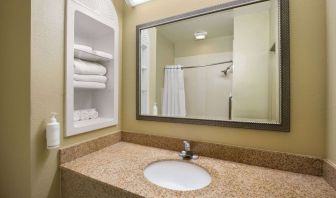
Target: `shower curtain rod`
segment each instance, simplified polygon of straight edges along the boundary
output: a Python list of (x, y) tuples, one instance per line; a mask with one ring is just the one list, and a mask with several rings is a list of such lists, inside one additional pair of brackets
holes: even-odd
[[(226, 61), (224, 62), (220, 62), (207, 65), (199, 66), (186, 66), (182, 67), (182, 69), (186, 69), (197, 68), (207, 67), (212, 66), (221, 65), (219, 64), (233, 63), (233, 61)], [(172, 69), (170, 68), (163, 68), (166, 69)]]

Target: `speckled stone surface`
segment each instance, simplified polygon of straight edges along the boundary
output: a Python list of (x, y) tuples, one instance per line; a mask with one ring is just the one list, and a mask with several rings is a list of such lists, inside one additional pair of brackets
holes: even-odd
[(112, 134), (101, 137), (85, 142), (74, 145), (68, 147), (62, 148), (59, 151), (59, 163), (62, 164), (71, 161), (75, 159), (86, 155), (90, 153), (94, 152), (118, 142), (121, 140), (121, 132), (117, 132), (117, 133)]
[[(279, 152), (258, 150), (239, 147), (192, 141), (192, 150), (198, 154), (203, 156), (241, 163), (258, 166), (287, 171), (318, 176), (322, 176), (323, 166), (323, 160), (313, 157)], [(177, 151), (182, 151), (182, 140), (180, 139), (149, 135), (132, 133), (126, 132), (122, 132), (122, 141), (144, 145), (159, 148)]]
[(336, 166), (330, 162), (329, 161), (325, 161), (324, 163), (323, 170), (323, 176), (326, 181), (335, 189), (336, 189)]
[(62, 185), (62, 198), (93, 197), (146, 197), (150, 198), (167, 197), (191, 197), (214, 198), (221, 197), (258, 198), (293, 197), (298, 198), (302, 197), (309, 198), (336, 198), (336, 191), (321, 177), (300, 174), (254, 166), (205, 157), (201, 157), (197, 160), (191, 162), (199, 165), (207, 169), (212, 177), (212, 181), (210, 185), (202, 189), (193, 191), (183, 192), (170, 190), (159, 187), (151, 183), (144, 178), (143, 170), (148, 164), (158, 160), (173, 159), (178, 159), (178, 153), (173, 151), (150, 147), (124, 142), (120, 142), (111, 146), (61, 165)]
[(63, 169), (61, 175), (61, 188), (62, 198), (121, 198), (125, 197), (130, 198), (137, 198), (142, 196), (134, 194), (116, 187), (112, 186), (108, 184), (85, 176), (72, 171)]

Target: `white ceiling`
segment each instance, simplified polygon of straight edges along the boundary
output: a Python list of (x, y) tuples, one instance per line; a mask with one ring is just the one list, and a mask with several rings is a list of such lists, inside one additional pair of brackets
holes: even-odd
[(168, 39), (174, 43), (181, 41), (189, 41), (194, 40), (194, 33), (201, 31), (206, 31), (208, 34), (207, 38), (210, 38), (226, 36), (233, 36), (233, 11), (231, 10), (229, 11), (221, 12), (204, 16), (193, 18), (186, 20), (181, 21), (160, 26), (157, 27), (157, 31)]
[(268, 1), (259, 3), (234, 9), (207, 15), (193, 18), (185, 20), (156, 27), (158, 33), (164, 35), (168, 39), (174, 43), (182, 41), (190, 41), (194, 40), (194, 32), (205, 31), (208, 33), (207, 38), (221, 37), (226, 36), (233, 36), (234, 26), (234, 16), (251, 13), (258, 12), (265, 10), (269, 10), (271, 6), (275, 4)]

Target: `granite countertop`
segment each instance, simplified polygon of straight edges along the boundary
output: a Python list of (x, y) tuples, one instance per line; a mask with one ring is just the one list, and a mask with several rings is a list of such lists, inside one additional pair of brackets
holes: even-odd
[(282, 197), (309, 197), (316, 198), (331, 197), (336, 197), (336, 191), (330, 186), (326, 182), (323, 178), (319, 177), (288, 172), (237, 163), (205, 157), (201, 157), (197, 160), (190, 161), (204, 168), (209, 172), (212, 177), (212, 181), (210, 185), (202, 189), (184, 192), (171, 190), (162, 188), (151, 183), (144, 177), (143, 171), (146, 166), (154, 161), (170, 159), (179, 159), (177, 152), (123, 142), (120, 142), (67, 163), (61, 165), (61, 169), (74, 172), (108, 186), (112, 186), (143, 197), (155, 198), (160, 197), (212, 197), (237, 197), (241, 198), (248, 197)]

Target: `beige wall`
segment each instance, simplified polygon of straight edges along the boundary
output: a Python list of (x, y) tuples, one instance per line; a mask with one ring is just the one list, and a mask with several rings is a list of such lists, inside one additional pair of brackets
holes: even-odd
[(0, 197), (5, 198), (14, 198), (29, 197), (30, 191), (30, 155), (29, 138), (30, 116), (30, 10), (30, 0), (5, 0), (1, 1), (0, 12), (0, 41), (1, 45), (0, 52), (0, 88), (1, 92), (0, 99), (0, 154), (1, 158), (0, 167)]
[[(32, 10), (31, 29), (31, 80), (31, 150), (31, 168), (32, 198), (43, 198), (45, 197), (56, 198), (60, 197), (59, 178), (57, 166), (57, 151), (49, 151), (46, 149), (45, 136), (45, 119), (49, 117), (49, 113), (54, 111), (59, 114), (58, 118), (63, 126), (64, 120), (64, 78), (65, 67), (64, 64), (64, 15), (65, 1), (41, 0), (32, 0), (31, 8)], [(63, 129), (61, 141), (62, 146), (66, 146), (114, 132), (120, 131), (121, 123), (117, 126), (67, 138), (63, 137)], [(120, 25), (122, 30), (122, 20), (123, 0), (113, 0), (117, 8), (120, 21)], [(120, 46), (122, 41), (120, 36)], [(120, 68), (120, 74), (122, 69)]]
[(222, 0), (216, 0), (198, 1), (196, 4), (194, 0), (155, 0), (151, 2), (135, 8), (126, 8), (124, 20), (124, 34), (123, 47), (124, 51), (123, 64), (123, 108), (122, 114), (123, 124), (123, 130), (133, 132), (185, 138), (196, 140), (264, 149), (311, 155), (320, 157), (324, 157), (325, 149), (325, 93), (325, 43), (323, 42), (325, 38), (325, 1), (321, 0), (290, 0), (291, 50), (291, 133), (285, 133), (240, 129), (213, 127), (207, 126), (141, 121), (136, 120), (135, 91), (136, 79), (135, 28), (136, 25), (167, 17), (220, 3), (227, 2)]
[(327, 0), (327, 6), (326, 4), (327, 12), (327, 51), (328, 49), (327, 58), (328, 63), (327, 70), (327, 90), (328, 94), (327, 101), (328, 101), (327, 106), (327, 159), (336, 164), (336, 121), (335, 123), (336, 115), (336, 92), (335, 88), (336, 84), (336, 55), (335, 57), (336, 51), (336, 11), (335, 13), (336, 5), (336, 0)]

